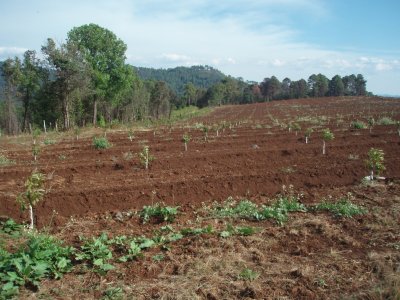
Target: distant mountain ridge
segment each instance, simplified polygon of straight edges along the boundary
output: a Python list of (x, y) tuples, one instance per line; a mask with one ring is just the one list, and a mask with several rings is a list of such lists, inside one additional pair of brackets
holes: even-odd
[(216, 83), (227, 77), (227, 76), (218, 70), (213, 68), (209, 66), (197, 66), (185, 67), (182, 66), (173, 68), (165, 69), (158, 69), (142, 67), (134, 67), (138, 74), (141, 79), (146, 80), (152, 80), (165, 81), (169, 86), (176, 94), (180, 96), (184, 94), (184, 89), (186, 84), (191, 82), (197, 87), (207, 89)]

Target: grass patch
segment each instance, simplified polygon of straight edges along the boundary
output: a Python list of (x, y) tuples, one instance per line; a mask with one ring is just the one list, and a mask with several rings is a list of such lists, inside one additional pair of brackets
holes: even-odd
[(15, 161), (8, 158), (3, 154), (0, 153), (0, 166), (7, 166), (15, 164)]
[(325, 201), (321, 203), (314, 206), (313, 209), (317, 211), (328, 211), (339, 217), (345, 217), (350, 218), (355, 215), (361, 215), (367, 213), (366, 209), (353, 203), (348, 199), (350, 198), (345, 197), (336, 202), (327, 202)]
[(109, 142), (106, 137), (94, 137), (93, 140), (93, 146), (97, 149), (106, 149), (111, 147), (112, 146)]

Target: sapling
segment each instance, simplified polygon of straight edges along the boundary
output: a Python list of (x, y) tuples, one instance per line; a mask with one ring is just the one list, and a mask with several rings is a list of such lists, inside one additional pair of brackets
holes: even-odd
[(313, 129), (311, 128), (307, 128), (305, 132), (305, 143), (308, 144), (308, 139), (310, 138), (311, 134), (313, 131)]
[(204, 134), (204, 140), (207, 141), (209, 128), (207, 125), (203, 125), (202, 128), (201, 128)]
[(375, 124), (375, 119), (372, 117), (371, 116), (368, 120), (368, 125), (370, 133), (372, 132), (372, 128)]
[(397, 125), (397, 129), (399, 137), (400, 135), (400, 121), (396, 121), (398, 122), (396, 123)]
[(131, 142), (133, 141), (134, 137), (134, 133), (132, 129), (131, 128), (128, 132), (128, 137)]
[(379, 175), (381, 171), (385, 171), (385, 167), (383, 163), (384, 161), (384, 154), (383, 150), (372, 148), (368, 151), (368, 159), (366, 160), (366, 164), (370, 171), (370, 180), (374, 180), (374, 174)]
[(38, 160), (37, 159), (38, 154), (39, 156), (40, 151), (40, 147), (39, 145), (34, 143), (32, 146), (32, 154), (34, 158), (34, 161)]
[(24, 186), (26, 191), (18, 195), (16, 200), (20, 205), (22, 210), (25, 210), (28, 206), (30, 219), (30, 224), (29, 229), (34, 229), (34, 221), (33, 208), (36, 204), (42, 200), (45, 193), (44, 185), (45, 181), (45, 175), (41, 173), (34, 170), (30, 176), (27, 179)]
[(298, 135), (298, 131), (302, 130), (301, 129), (301, 127), (298, 123), (294, 123), (291, 125), (293, 129), (295, 132), (296, 136)]
[(41, 130), (37, 128), (35, 129), (34, 129), (32, 133), (33, 142), (34, 146), (36, 143), (36, 139), (40, 136), (41, 132)]
[(139, 153), (139, 158), (141, 162), (145, 167), (146, 171), (148, 169), (149, 165), (150, 162), (154, 160), (154, 157), (151, 155), (150, 154), (149, 146), (144, 146), (142, 152)]
[(323, 154), (324, 156), (326, 152), (325, 150), (326, 146), (326, 142), (329, 141), (333, 140), (334, 139), (334, 135), (329, 129), (325, 129), (324, 131), (323, 129), (323, 136), (322, 134), (323, 142)]
[(185, 151), (187, 151), (187, 145), (189, 142), (191, 138), (190, 135), (189, 135), (185, 133), (182, 138), (182, 140), (184, 144)]
[(76, 140), (79, 140), (80, 130), (79, 126), (77, 126), (74, 128), (74, 132), (75, 134)]

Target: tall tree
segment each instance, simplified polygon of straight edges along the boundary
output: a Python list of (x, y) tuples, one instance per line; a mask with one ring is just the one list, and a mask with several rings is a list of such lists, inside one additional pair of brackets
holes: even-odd
[(89, 63), (91, 67), (91, 76), (93, 88), (93, 124), (95, 125), (97, 121), (97, 108), (98, 102), (107, 101), (113, 101), (123, 93), (129, 85), (129, 78), (127, 70), (128, 66), (125, 65), (125, 54), (127, 47), (125, 43), (121, 40), (112, 32), (95, 24), (89, 24), (73, 28), (68, 34), (68, 40), (75, 42), (78, 46), (80, 51), (84, 53), (85, 58)]
[(3, 88), (3, 93), (5, 97), (5, 102), (2, 106), (1, 119), (2, 127), (5, 128), (7, 134), (11, 134), (16, 135), (19, 131), (18, 120), (15, 107), (15, 99), (19, 98), (18, 89), (18, 84), (20, 76), (21, 68), (21, 64), (20, 60), (16, 57), (15, 59), (8, 59), (3, 63), (2, 68), (2, 75), (5, 81), (5, 85)]
[(195, 100), (197, 91), (196, 87), (193, 85), (194, 84), (190, 82), (186, 84), (185, 87), (184, 97), (186, 98), (187, 102), (186, 102), (188, 106), (195, 104)]
[(362, 74), (358, 74), (355, 80), (355, 83), (356, 95), (361, 96), (367, 95), (366, 94), (366, 82), (367, 82), (364, 78)]
[(272, 100), (278, 94), (279, 94), (281, 88), (281, 84), (279, 80), (274, 76), (270, 77), (272, 78), (265, 78), (263, 82), (260, 85), (260, 87), (262, 94), (265, 98), (268, 101)]
[(71, 125), (70, 120), (71, 104), (73, 100), (72, 94), (79, 89), (85, 89), (89, 83), (88, 80), (88, 66), (82, 54), (75, 43), (69, 41), (58, 48), (52, 39), (48, 39), (47, 44), (41, 48), (44, 55), (45, 55), (50, 67), (55, 73), (56, 79), (52, 83), (54, 89), (53, 90), (60, 102), (62, 108), (63, 124), (64, 129), (69, 129)]
[(26, 131), (30, 122), (31, 118), (32, 103), (36, 95), (39, 91), (41, 87), (41, 84), (46, 76), (48, 76), (46, 69), (41, 68), (39, 59), (36, 56), (36, 52), (31, 50), (27, 50), (24, 54), (20, 77), (19, 78), (19, 91), (20, 91), (23, 104), (23, 114), (22, 131)]
[(347, 96), (351, 96), (356, 95), (356, 76), (353, 74), (345, 76), (342, 79), (344, 86), (344, 94)]
[(164, 81), (157, 81), (154, 85), (151, 92), (150, 101), (149, 106), (150, 104), (150, 111), (151, 115), (157, 119), (158, 119), (162, 116), (165, 116), (169, 114), (170, 104), (171, 92), (167, 85)]
[(343, 96), (344, 94), (344, 85), (342, 79), (339, 75), (336, 75), (330, 80), (329, 85), (329, 95), (332, 96)]

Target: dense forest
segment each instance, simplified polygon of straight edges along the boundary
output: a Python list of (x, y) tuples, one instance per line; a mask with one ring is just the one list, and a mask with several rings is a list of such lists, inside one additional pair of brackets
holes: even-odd
[(335, 75), (331, 80), (322, 74), (312, 74), (307, 80), (303, 79), (295, 81), (286, 78), (281, 81), (274, 76), (264, 79), (261, 83), (244, 81), (240, 78), (235, 78), (225, 75), (219, 71), (208, 66), (179, 67), (172, 69), (137, 68), (127, 64), (125, 53), (128, 46), (112, 32), (93, 23), (73, 28), (68, 34), (66, 41), (58, 46), (50, 37), (41, 50), (41, 60), (35, 51), (27, 50), (22, 57), (9, 58), (0, 64), (0, 130), (8, 134), (14, 134), (27, 131), (36, 126), (42, 126), (44, 119), (47, 124), (66, 130), (72, 127), (90, 124), (118, 122), (127, 123), (145, 119), (157, 119), (170, 116), (171, 110), (189, 105), (201, 107), (229, 104), (242, 104), (275, 100), (312, 97), (358, 95), (367, 95), (366, 81), (361, 74), (344, 76)]

